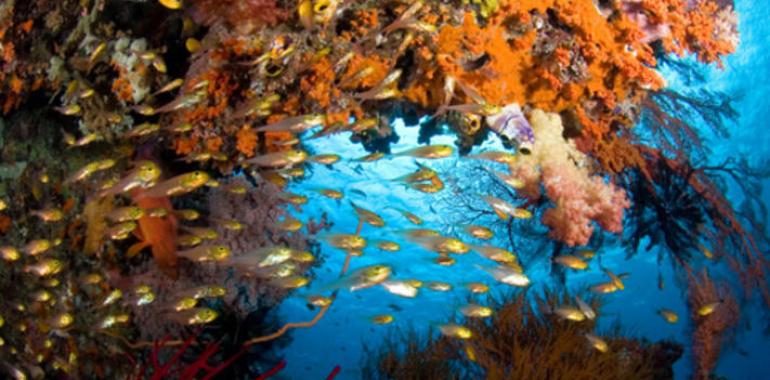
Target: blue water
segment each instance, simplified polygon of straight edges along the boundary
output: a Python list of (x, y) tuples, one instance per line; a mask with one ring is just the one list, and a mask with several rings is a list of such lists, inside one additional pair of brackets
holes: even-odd
[[(376, 263), (387, 263), (395, 268), (395, 278), (445, 281), (455, 286), (451, 292), (436, 292), (423, 288), (417, 298), (407, 299), (390, 294), (378, 287), (351, 293), (342, 291), (329, 311), (313, 328), (292, 330), (293, 343), (283, 353), (288, 365), (280, 376), (293, 379), (323, 379), (337, 364), (343, 368), (337, 379), (354, 379), (359, 377), (363, 342), (373, 347), (391, 330), (412, 327), (424, 332), (432, 323), (446, 321), (456, 314), (455, 309), (464, 302), (468, 292), (461, 286), (468, 281), (480, 281), (492, 286), (493, 291), (507, 290), (506, 285), (498, 285), (486, 274), (472, 265), (485, 262), (473, 253), (457, 257), (457, 265), (443, 268), (430, 262), (434, 254), (398, 239), (393, 232), (411, 226), (399, 213), (385, 206), (392, 206), (410, 210), (427, 221), (425, 227), (447, 230), (451, 225), (433, 196), (412, 191), (388, 180), (413, 171), (415, 167), (411, 158), (393, 158), (371, 163), (339, 162), (332, 169), (316, 164), (306, 180), (292, 186), (289, 190), (309, 195), (311, 200), (297, 216), (302, 218), (317, 217), (325, 211), (334, 223), (333, 232), (354, 233), (357, 223), (348, 199), (379, 213), (387, 220), (384, 228), (364, 227), (362, 234), (370, 240), (385, 238), (402, 242), (402, 250), (395, 253), (382, 252), (370, 244), (362, 257), (353, 258), (351, 269)], [(757, 163), (770, 157), (770, 134), (766, 132), (768, 111), (770, 107), (770, 51), (770, 3), (762, 0), (738, 0), (735, 5), (740, 15), (741, 44), (736, 54), (726, 59), (724, 70), (704, 68), (708, 81), (704, 84), (689, 84), (672, 72), (664, 71), (670, 86), (679, 89), (695, 86), (724, 92), (734, 100), (740, 115), (734, 124), (730, 124), (730, 138), (710, 138), (708, 143), (713, 152), (710, 161), (717, 162), (731, 156), (744, 156)], [(602, 263), (616, 272), (631, 272), (624, 291), (605, 296), (606, 307), (601, 311), (600, 330), (619, 320), (629, 334), (654, 340), (670, 338), (689, 346), (687, 313), (682, 285), (677, 286), (670, 264), (657, 265), (655, 252), (642, 252), (627, 261), (625, 251), (611, 246), (601, 248)], [(770, 366), (767, 362), (770, 344), (760, 333), (768, 321), (765, 313), (754, 305), (743, 311), (743, 315), (754, 328), (742, 331), (723, 352), (716, 373), (731, 379), (770, 379)], [(308, 310), (303, 297), (336, 278), (344, 260), (345, 253), (324, 244), (322, 251), (325, 261), (311, 287), (297, 294), (282, 305), (280, 312), (285, 321), (309, 321), (316, 313)], [(349, 159), (367, 154), (360, 145), (349, 142), (347, 136), (337, 136), (327, 139), (311, 140), (310, 150), (319, 153), (337, 153)], [(525, 268), (536, 288), (553, 283), (546, 259)], [(568, 286), (577, 287), (601, 281), (605, 278), (596, 265), (591, 265), (586, 272), (568, 275)], [(397, 151), (417, 146), (417, 129), (398, 123), (395, 128), (401, 140), (391, 148)], [(460, 172), (470, 162), (456, 157), (427, 164), (444, 173)], [(333, 187), (346, 193), (346, 198), (340, 202), (324, 198), (311, 190)], [(670, 308), (681, 316), (680, 323), (672, 326), (654, 313), (658, 308)], [(675, 367), (677, 379), (689, 377), (691, 364), (688, 350)], [(375, 314), (394, 314), (395, 323), (385, 326), (374, 325), (367, 319)], [(496, 137), (491, 137), (482, 147), (475, 147), (474, 151), (502, 148)], [(453, 144), (453, 136), (435, 137), (432, 143)], [(667, 285), (663, 291), (657, 289), (657, 278), (660, 270)], [(404, 310), (396, 312), (388, 305), (395, 305)], [(764, 198), (770, 200), (770, 194), (765, 186)], [(350, 190), (360, 190), (364, 195)]]

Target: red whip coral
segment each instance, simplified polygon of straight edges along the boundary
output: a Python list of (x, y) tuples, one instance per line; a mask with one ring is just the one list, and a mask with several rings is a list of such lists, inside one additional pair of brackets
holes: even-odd
[(587, 168), (587, 157), (576, 149), (573, 145), (562, 137), (563, 128), (560, 117), (555, 114), (548, 114), (540, 110), (535, 110), (529, 118), (535, 135), (535, 142), (530, 156), (519, 156), (515, 163), (510, 165), (511, 173), (525, 183), (522, 193), (529, 198), (538, 198), (540, 194), (540, 182), (544, 187), (547, 196), (557, 207), (546, 210), (541, 220), (551, 229), (550, 233), (553, 238), (562, 241), (571, 246), (587, 244), (594, 230), (593, 221), (597, 222), (602, 228), (611, 232), (622, 232), (623, 211), (631, 205), (624, 191), (611, 183), (605, 183), (601, 177), (591, 175)]
[[(729, 329), (736, 326), (740, 317), (740, 309), (728, 286), (724, 283), (718, 284), (713, 281), (705, 269), (699, 274), (692, 274), (688, 267), (688, 302), (694, 326), (692, 337), (692, 346), (694, 367), (693, 379), (709, 379), (712, 371), (717, 362), (726, 333)], [(716, 307), (709, 314), (705, 311), (709, 306), (716, 303)]]

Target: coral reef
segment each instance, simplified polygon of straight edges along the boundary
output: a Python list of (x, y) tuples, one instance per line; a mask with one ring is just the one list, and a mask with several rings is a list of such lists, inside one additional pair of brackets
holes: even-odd
[[(464, 340), (433, 336), (421, 337), (413, 331), (402, 336), (394, 335), (381, 346), (370, 347), (363, 375), (365, 379), (447, 379), (480, 378), (500, 379), (515, 378), (540, 379), (566, 378), (587, 379), (598, 378), (657, 379), (673, 378), (672, 365), (682, 355), (682, 346), (669, 341), (652, 343), (623, 336), (616, 332), (604, 337), (608, 347), (607, 352), (600, 352), (591, 346), (585, 335), (594, 329), (594, 321), (576, 322), (562, 319), (549, 311), (570, 300), (567, 295), (550, 292), (533, 300), (523, 292), (505, 296), (502, 300), (491, 300), (495, 313), (488, 319), (466, 319), (465, 324), (472, 332), (472, 339)], [(592, 301), (592, 307), (597, 311), (600, 306), (598, 301)]]
[[(0, 359), (2, 371), (66, 377), (126, 377), (134, 368), (110, 365), (118, 355), (150, 359), (150, 366), (139, 367), (137, 377), (188, 376), (218, 372), (230, 377), (266, 375), (278, 362), (269, 345), (293, 328), (312, 327), (330, 307), (324, 305), (311, 321), (282, 324), (270, 311), (294, 290), (310, 281), (319, 246), (307, 238), (330, 224), (325, 220), (301, 222), (290, 216), (308, 197), (284, 191), (287, 182), (304, 176), (305, 140), (344, 132), (370, 152), (388, 153), (399, 137), (390, 123), (397, 117), (419, 127), (421, 144), (437, 133), (455, 133), (462, 156), (496, 133), (512, 151), (499, 160), (509, 173), (483, 169), (483, 189), (523, 216), (511, 218), (461, 194), (459, 181), (448, 181), (466, 218), (501, 217), (489, 223), (505, 232), (511, 250), (529, 238), (528, 249), (550, 248), (551, 258), (625, 231), (635, 251), (643, 239), (670, 252), (680, 269), (698, 264), (691, 253), (709, 247), (739, 275), (747, 300), (756, 288), (770, 307), (766, 255), (768, 243), (755, 179), (767, 174), (738, 161), (707, 166), (708, 149), (695, 125), (704, 124), (720, 137), (728, 135), (723, 122), (736, 112), (714, 93), (684, 94), (669, 89), (657, 69), (664, 64), (685, 66), (670, 56), (692, 54), (699, 63), (719, 65), (739, 44), (735, 12), (726, 0), (618, 0), (614, 1), (510, 0), (431, 1), (245, 0), (134, 1), (120, 0), (0, 0), (0, 162), (0, 248), (4, 265), (0, 266), (1, 309), (5, 318)], [(418, 377), (424, 370), (496, 377), (555, 378), (561, 373), (528, 366), (530, 358), (571, 361), (553, 368), (579, 378), (600, 372), (619, 378), (661, 378), (671, 374), (653, 373), (654, 356), (673, 346), (653, 345), (618, 336), (609, 339), (610, 352), (600, 356), (585, 347), (582, 334), (593, 329), (591, 323), (567, 324), (537, 311), (519, 294), (498, 305), (500, 313), (489, 322), (469, 322), (478, 339), (461, 346), (445, 337), (409, 346), (408, 355), (390, 354), (380, 371), (398, 377)], [(715, 286), (705, 274), (690, 281), (690, 305), (695, 312), (707, 298), (719, 296), (723, 305), (704, 318), (695, 317), (696, 378), (708, 376), (718, 356), (722, 335), (739, 317), (727, 288)], [(275, 265), (242, 264), (277, 246), (295, 255)], [(441, 193), (445, 184), (434, 170), (429, 181), (412, 187), (427, 193)], [(737, 210), (724, 194), (728, 182), (748, 197), (744, 206)], [(349, 252), (340, 275), (346, 275), (353, 252)], [(544, 304), (564, 301), (551, 293)], [(473, 361), (460, 353), (464, 348), (475, 353)], [(177, 354), (162, 350), (167, 346), (181, 347)], [(421, 357), (432, 365), (413, 367)]]

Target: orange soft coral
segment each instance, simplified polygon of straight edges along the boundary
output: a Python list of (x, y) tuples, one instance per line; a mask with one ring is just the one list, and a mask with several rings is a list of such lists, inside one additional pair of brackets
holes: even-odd
[(237, 141), (236, 143), (236, 147), (239, 152), (243, 154), (247, 157), (252, 157), (257, 146), (258, 139), (257, 134), (254, 130), (247, 125), (245, 125), (237, 132), (236, 137)]

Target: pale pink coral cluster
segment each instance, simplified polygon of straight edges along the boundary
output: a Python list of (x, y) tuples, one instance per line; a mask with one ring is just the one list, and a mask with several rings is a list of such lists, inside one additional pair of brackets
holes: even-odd
[(541, 195), (540, 184), (542, 183), (546, 196), (557, 206), (545, 211), (541, 221), (550, 228), (551, 237), (572, 246), (587, 244), (594, 231), (594, 222), (598, 223), (604, 230), (617, 233), (622, 231), (623, 211), (631, 206), (625, 191), (611, 183), (607, 183), (599, 176), (591, 175), (587, 168), (585, 155), (577, 150), (572, 143), (562, 137), (563, 128), (558, 114), (549, 114), (536, 109), (531, 116), (531, 121), (535, 135), (535, 143), (530, 156), (522, 156), (510, 166), (511, 173), (524, 182), (525, 186), (518, 191), (529, 198), (535, 199)]

